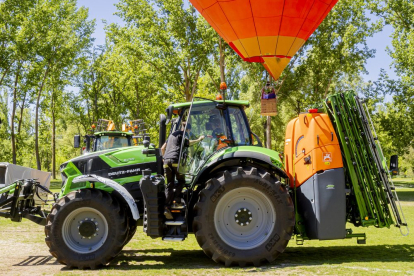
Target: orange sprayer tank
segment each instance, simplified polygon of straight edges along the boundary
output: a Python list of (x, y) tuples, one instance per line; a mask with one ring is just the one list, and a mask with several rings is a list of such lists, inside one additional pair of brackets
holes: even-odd
[(285, 166), (292, 188), (294, 181), (294, 176), (296, 176), (296, 186), (298, 187), (313, 175), (318, 172), (343, 167), (341, 152), (339, 143), (332, 124), (327, 114), (321, 113), (301, 113), (299, 117), (294, 119), (289, 122), (286, 130), (285, 143)]

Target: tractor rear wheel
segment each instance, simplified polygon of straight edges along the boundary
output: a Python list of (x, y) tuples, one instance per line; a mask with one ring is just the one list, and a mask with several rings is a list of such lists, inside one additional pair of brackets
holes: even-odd
[(285, 188), (276, 177), (261, 169), (254, 167), (234, 167), (221, 173), (219, 177), (210, 179), (205, 188), (200, 193), (199, 200), (195, 207), (196, 214), (193, 223), (193, 229), (197, 240), (204, 252), (216, 262), (225, 264), (227, 266), (236, 265), (243, 266), (250, 265), (259, 266), (267, 261), (272, 262), (286, 247), (292, 235), (294, 224), (294, 209), (292, 200)]
[(95, 269), (110, 262), (122, 249), (128, 233), (127, 221), (124, 209), (110, 194), (99, 190), (92, 189), (85, 189), (70, 193), (66, 196), (60, 199), (53, 207), (47, 219), (47, 224), (45, 227), (45, 232), (46, 236), (45, 240), (50, 252), (59, 262), (68, 266), (83, 269), (89, 268)]

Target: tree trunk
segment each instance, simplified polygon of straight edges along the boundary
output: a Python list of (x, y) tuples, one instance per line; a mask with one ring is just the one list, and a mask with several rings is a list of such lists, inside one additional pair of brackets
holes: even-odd
[(16, 139), (16, 152), (19, 151), (20, 145), (24, 144), (23, 143), (21, 137), (21, 129), (23, 117), (24, 107), (27, 95), (27, 93), (25, 93), (20, 110), (20, 114), (18, 124), (17, 134)]
[(52, 90), (51, 105), (52, 124), (52, 148), (52, 175), (53, 179), (56, 179), (56, 137), (56, 133), (55, 114), (54, 93), (53, 91), (55, 90)]
[[(266, 133), (266, 147), (269, 149), (271, 149), (271, 117), (269, 116), (267, 116)], [(272, 80), (272, 78), (270, 74), (269, 75), (269, 82), (273, 81)]]
[(269, 149), (271, 149), (271, 116), (267, 116), (266, 127), (266, 147)]
[(25, 93), (21, 107), (20, 112), (20, 116), (18, 126), (18, 136), (20, 136), (22, 123), (23, 117), (24, 108), (25, 102), (27, 95), (27, 93)]
[(99, 87), (99, 83), (95, 83), (96, 81), (96, 80), (93, 74), (93, 78), (94, 96), (94, 108), (93, 123), (97, 122), (99, 120), (98, 107), (98, 94), (100, 91)]
[(139, 104), (140, 102), (139, 91), (137, 82), (135, 80), (134, 85), (135, 83), (136, 100), (136, 119), (139, 119), (140, 117), (139, 110), (140, 112)]
[(220, 57), (219, 61), (220, 65), (220, 78), (221, 82), (225, 82), (225, 57), (223, 41), (220, 37), (219, 39), (219, 43)]
[(13, 93), (13, 103), (12, 107), (11, 124), (11, 130), (12, 156), (12, 160), (13, 164), (16, 164), (17, 163), (16, 152), (16, 140), (14, 128), (14, 122), (16, 110), (17, 102), (17, 87), (20, 70), (20, 65), (17, 69), (16, 73), (14, 86)]
[(9, 66), (5, 71), (2, 76), (1, 80), (0, 81), (0, 87), (2, 85), (3, 81), (9, 70), (11, 65), (9, 65)]
[(37, 169), (41, 171), (41, 166), (39, 150), (39, 124), (38, 120), (39, 116), (39, 111), (40, 99), (42, 92), (45, 80), (49, 71), (49, 64), (48, 64), (42, 81), (38, 92), (35, 110), (35, 152)]
[(198, 70), (196, 75), (194, 81), (192, 89), (192, 92), (190, 97), (190, 101), (191, 101), (193, 96), (194, 96), (197, 85), (198, 80), (201, 69), (201, 66), (199, 70)]
[(296, 107), (297, 116), (299, 116), (301, 111), (301, 103), (298, 99), (297, 101), (297, 109)]

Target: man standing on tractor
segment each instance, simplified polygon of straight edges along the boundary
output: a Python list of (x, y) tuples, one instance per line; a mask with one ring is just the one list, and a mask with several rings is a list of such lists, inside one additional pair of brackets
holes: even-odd
[[(181, 197), (180, 197), (183, 186), (185, 183), (185, 175), (178, 172), (178, 163), (180, 154), (180, 150), (183, 138), (185, 139), (184, 144), (185, 147), (188, 147), (204, 139), (203, 135), (195, 140), (190, 140), (187, 133), (191, 132), (191, 124), (188, 123), (187, 126), (186, 134), (184, 134), (186, 123), (187, 122), (183, 122), (181, 130), (177, 130), (170, 135), (167, 140), (161, 148), (162, 155), (164, 160), (164, 171), (166, 178), (167, 185), (165, 193), (166, 195), (164, 214), (167, 219), (173, 219), (170, 209), (174, 199), (176, 206), (181, 205)], [(175, 177), (177, 180), (177, 184), (174, 191)]]

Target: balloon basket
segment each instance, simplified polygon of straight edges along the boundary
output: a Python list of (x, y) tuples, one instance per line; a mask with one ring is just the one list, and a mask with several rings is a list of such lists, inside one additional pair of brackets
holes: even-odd
[(275, 98), (271, 99), (261, 99), (261, 115), (264, 116), (276, 116), (277, 114), (277, 99)]

